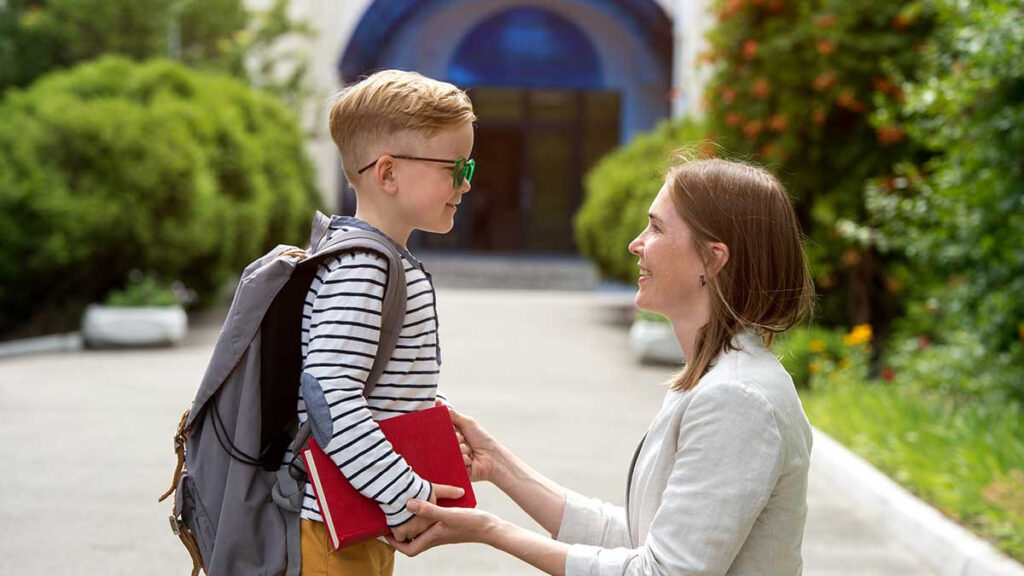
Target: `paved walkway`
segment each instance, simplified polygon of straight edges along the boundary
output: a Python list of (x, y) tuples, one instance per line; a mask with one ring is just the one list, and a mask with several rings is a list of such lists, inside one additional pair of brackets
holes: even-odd
[[(188, 573), (187, 555), (167, 528), (168, 503), (156, 504), (156, 497), (168, 486), (174, 463), (170, 440), (182, 411), (188, 406), (209, 356), (218, 326), (195, 326), (186, 343), (177, 349), (121, 352), (105, 351), (14, 358), (0, 361), (0, 532), (0, 575), (52, 574), (181, 576)], [(622, 503), (627, 464), (634, 447), (660, 405), (668, 369), (636, 365), (629, 356), (622, 313), (607, 295), (581, 292), (503, 292), (444, 289), (439, 293), (443, 354), (442, 388), (463, 411), (472, 415), (535, 467), (581, 492)], [(822, 475), (812, 467), (809, 521), (804, 542), (805, 574), (812, 576), (869, 575), (923, 576), (929, 573), (897, 544), (878, 537), (879, 527), (862, 521), (841, 494), (832, 493)], [(463, 545), (432, 551), (415, 560), (400, 558), (397, 575), (487, 574), (491, 576), (539, 573), (507, 556), (481, 546)], [(483, 485), (477, 493), (482, 507), (523, 525), (540, 529), (493, 488)]]

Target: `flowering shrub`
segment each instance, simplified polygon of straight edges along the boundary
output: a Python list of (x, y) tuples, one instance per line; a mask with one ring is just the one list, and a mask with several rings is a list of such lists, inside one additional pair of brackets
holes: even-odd
[(722, 0), (717, 3), (718, 24), (709, 36), (711, 50), (700, 59), (714, 70), (705, 101), (710, 118), (710, 139), (722, 144), (729, 154), (752, 158), (773, 167), (795, 198), (798, 215), (811, 241), (808, 250), (817, 287), (823, 298), (817, 317), (832, 324), (871, 323), (883, 332), (894, 309), (883, 263), (874, 252), (838, 234), (835, 223), (843, 218), (860, 221), (865, 217), (863, 182), (889, 172), (891, 164), (907, 155), (907, 141), (899, 125), (871, 124), (870, 113), (883, 103), (904, 97), (893, 76), (913, 68), (919, 59), (916, 48), (931, 30), (931, 18), (921, 3), (904, 0), (883, 3), (876, 0)]
[(859, 373), (862, 378), (867, 378), (868, 361), (871, 350), (870, 346), (873, 335), (870, 325), (858, 325), (848, 333), (838, 330), (821, 328), (793, 329), (781, 336), (773, 346), (773, 350), (793, 378), (795, 385), (799, 388), (813, 388), (825, 385), (830, 377), (838, 371), (842, 370)]
[(908, 310), (898, 323), (891, 349), (892, 361), (921, 381), (935, 384), (943, 389), (987, 396), (998, 391), (1024, 402), (1024, 222), (1024, 51), (1024, 5), (1017, 0), (994, 0), (982, 3), (933, 0), (939, 30), (921, 49), (922, 67), (897, 79), (905, 97), (878, 108), (873, 119), (875, 126), (895, 126), (930, 155), (925, 161), (902, 163), (895, 177), (879, 179), (868, 187), (867, 204), (870, 218), (864, 227), (846, 221), (843, 228), (864, 245), (882, 249), (901, 261), (904, 277), (911, 280)]

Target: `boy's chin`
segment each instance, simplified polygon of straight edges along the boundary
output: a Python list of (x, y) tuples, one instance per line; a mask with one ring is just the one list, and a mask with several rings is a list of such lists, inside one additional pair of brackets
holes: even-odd
[(441, 234), (446, 234), (452, 231), (454, 227), (454, 219), (449, 219), (449, 221), (445, 222), (444, 221), (430, 225), (426, 225), (418, 229), (428, 233)]

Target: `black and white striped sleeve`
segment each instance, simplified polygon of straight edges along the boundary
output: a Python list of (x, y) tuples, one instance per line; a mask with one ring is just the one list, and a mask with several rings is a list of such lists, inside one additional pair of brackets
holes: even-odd
[(362, 392), (372, 367), (380, 336), (382, 306), (387, 278), (387, 261), (375, 253), (345, 254), (321, 267), (311, 289), (312, 311), (309, 317), (309, 335), (304, 370), (318, 380), (323, 394), (322, 405), (326, 405), (331, 420), (330, 441), (323, 448), (354, 487), (365, 496), (378, 502), (392, 528), (413, 517), (404, 506), (410, 498), (429, 499), (432, 486), (412, 470), (386, 439), (373, 417)]

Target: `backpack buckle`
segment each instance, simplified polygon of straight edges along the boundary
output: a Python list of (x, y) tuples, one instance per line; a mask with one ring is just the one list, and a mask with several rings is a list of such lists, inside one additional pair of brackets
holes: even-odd
[(176, 516), (172, 515), (169, 519), (172, 532), (177, 536), (180, 536), (181, 528), (181, 522)]

